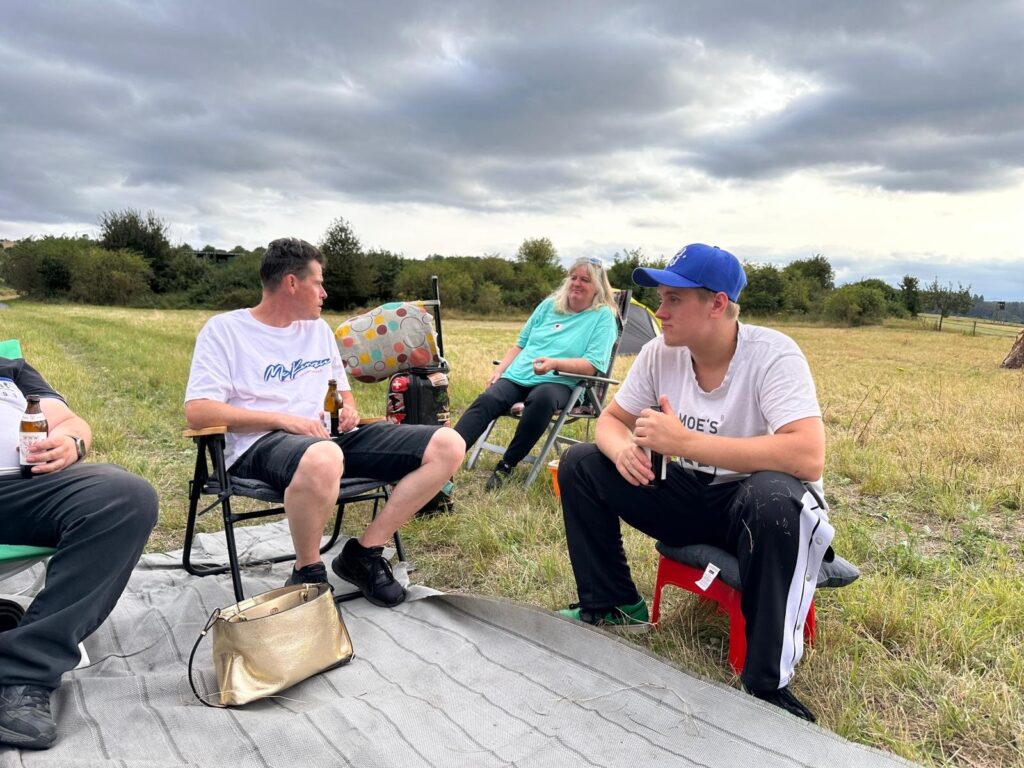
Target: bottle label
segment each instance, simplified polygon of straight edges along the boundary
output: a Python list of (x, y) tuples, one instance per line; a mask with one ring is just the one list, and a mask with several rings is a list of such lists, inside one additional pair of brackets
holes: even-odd
[(42, 422), (46, 420), (45, 414), (41, 413), (26, 413), (21, 416), (21, 422), (36, 423)]
[(331, 432), (331, 419), (330, 414), (326, 411), (321, 411), (321, 421), (324, 428), (330, 435)]
[(28, 447), (46, 439), (47, 435), (43, 433), (23, 433), (19, 435), (19, 445), (20, 465), (27, 466), (43, 462), (38, 461), (29, 461), (27, 457), (28, 455)]

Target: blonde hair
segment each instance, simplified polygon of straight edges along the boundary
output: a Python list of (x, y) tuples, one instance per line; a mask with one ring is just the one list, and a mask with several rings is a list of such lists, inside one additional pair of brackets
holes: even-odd
[[(730, 299), (724, 315), (728, 319), (734, 320), (738, 318), (740, 313), (740, 305)], [(703, 303), (707, 303), (714, 299), (717, 294), (712, 290), (701, 287), (698, 291), (699, 300)]]
[(591, 257), (581, 257), (572, 264), (564, 281), (551, 295), (556, 311), (563, 314), (569, 314), (573, 311), (569, 307), (568, 301), (569, 285), (573, 272), (580, 267), (584, 267), (591, 280), (596, 287), (595, 295), (591, 305), (585, 311), (606, 306), (617, 314), (617, 310), (613, 290), (608, 279), (605, 267), (598, 259)]

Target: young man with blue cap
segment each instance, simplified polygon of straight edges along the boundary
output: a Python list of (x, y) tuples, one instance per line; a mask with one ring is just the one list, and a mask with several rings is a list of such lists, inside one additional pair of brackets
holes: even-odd
[[(663, 334), (644, 345), (621, 387), (596, 424), (596, 444), (575, 445), (561, 461), (558, 475), (568, 547), (581, 602), (561, 614), (590, 624), (640, 632), (649, 626), (647, 608), (632, 580), (622, 544), (620, 520), (668, 545), (712, 544), (735, 554), (739, 563), (748, 649), (741, 680), (746, 691), (811, 722), (816, 718), (787, 688), (803, 650), (803, 625), (820, 568), (833, 536), (820, 486), (824, 463), (824, 430), (813, 379), (803, 354), (792, 340), (775, 330), (738, 323), (738, 300), (747, 280), (740, 262), (726, 250), (698, 243), (686, 246), (670, 259), (665, 269), (639, 268), (633, 272), (634, 283), (658, 289)], [(649, 452), (677, 458), (656, 481)]]

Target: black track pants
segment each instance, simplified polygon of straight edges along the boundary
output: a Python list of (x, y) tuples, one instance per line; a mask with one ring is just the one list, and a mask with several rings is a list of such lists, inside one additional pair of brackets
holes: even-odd
[(18, 627), (0, 634), (0, 685), (32, 684), (56, 690), (63, 673), (75, 667), (80, 657), (78, 644), (102, 623), (118, 600), (156, 522), (158, 509), (156, 492), (145, 480), (111, 464), (75, 464), (64, 471), (28, 478), (0, 476), (0, 543), (54, 547), (58, 550), (48, 561), (45, 587), (35, 598)]
[(827, 519), (827, 512), (797, 478), (777, 472), (758, 472), (739, 482), (710, 485), (710, 474), (690, 472), (677, 464), (670, 465), (666, 479), (655, 489), (633, 486), (620, 476), (613, 463), (592, 444), (576, 445), (561, 459), (558, 476), (568, 547), (582, 608), (599, 610), (640, 600), (631, 577), (622, 542), (619, 520), (669, 545), (710, 544), (736, 554), (743, 586), (742, 607), (746, 623), (748, 650), (742, 680), (748, 687), (763, 690), (787, 685), (803, 652), (803, 624), (813, 596), (820, 565), (834, 532)]
[(522, 386), (507, 379), (500, 379), (476, 399), (459, 420), (454, 428), (464, 439), (468, 450), (474, 445), (489, 423), (499, 416), (507, 414), (510, 407), (517, 402), (524, 402), (525, 406), (512, 440), (506, 450), (502, 460), (513, 468), (527, 455), (550, 424), (552, 415), (567, 406), (572, 390), (563, 384), (547, 383), (531, 387)]

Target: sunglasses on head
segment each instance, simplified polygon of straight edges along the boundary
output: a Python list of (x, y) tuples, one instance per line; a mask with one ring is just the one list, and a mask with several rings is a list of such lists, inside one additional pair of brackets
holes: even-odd
[(600, 258), (596, 257), (584, 257), (583, 261), (600, 269), (604, 270), (604, 262)]

